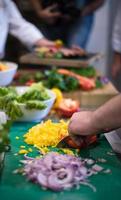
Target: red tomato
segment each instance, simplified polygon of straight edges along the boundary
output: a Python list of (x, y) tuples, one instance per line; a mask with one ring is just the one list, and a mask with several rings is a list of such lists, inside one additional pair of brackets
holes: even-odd
[(79, 103), (80, 102), (69, 99), (63, 99), (60, 104), (58, 110), (61, 116), (66, 117), (71, 117), (73, 114), (74, 113), (78, 111), (79, 109)]
[(36, 82), (34, 80), (30, 80), (28, 81), (27, 81), (25, 85), (28, 86), (30, 86), (34, 83)]

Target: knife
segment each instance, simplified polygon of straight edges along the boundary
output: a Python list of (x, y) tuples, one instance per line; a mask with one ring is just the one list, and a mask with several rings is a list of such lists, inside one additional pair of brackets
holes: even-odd
[(114, 151), (115, 152), (121, 155), (121, 127), (120, 129), (114, 130), (110, 132), (105, 134), (105, 136), (111, 146)]
[(80, 149), (85, 148), (94, 143), (97, 142), (97, 136), (95, 135), (91, 135), (89, 136), (74, 136), (75, 140), (74, 140), (69, 136), (67, 136), (60, 141), (57, 145), (56, 147), (61, 148), (69, 148)]

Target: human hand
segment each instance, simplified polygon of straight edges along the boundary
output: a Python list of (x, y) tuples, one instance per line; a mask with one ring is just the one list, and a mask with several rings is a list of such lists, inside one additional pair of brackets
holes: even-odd
[(96, 127), (94, 123), (95, 122), (94, 117), (94, 112), (90, 111), (84, 111), (80, 112), (74, 113), (70, 120), (70, 122), (68, 127), (69, 135), (73, 137), (74, 136), (83, 136), (95, 134), (97, 132)]
[(56, 10), (57, 6), (58, 5), (53, 5), (51, 6), (50, 6), (40, 11), (39, 16), (42, 20), (48, 24), (52, 24), (56, 22), (56, 21), (61, 15), (61, 13), (57, 11), (53, 11)]

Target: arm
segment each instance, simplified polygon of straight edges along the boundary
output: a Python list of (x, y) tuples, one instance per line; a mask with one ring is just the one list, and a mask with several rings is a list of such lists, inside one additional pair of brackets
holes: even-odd
[(40, 15), (40, 12), (44, 9), (42, 7), (41, 0), (40, 1), (38, 0), (30, 0), (31, 3), (33, 8), (38, 16)]
[(121, 19), (120, 21), (121, 17), (121, 3), (119, 2), (117, 9), (116, 15), (117, 14), (116, 18), (113, 32), (112, 37), (112, 43), (114, 54), (113, 60), (112, 71), (112, 76), (115, 78), (121, 70)]
[(23, 43), (27, 46), (31, 47), (36, 44), (39, 40), (43, 38), (43, 36), (39, 30), (33, 25), (25, 20), (21, 15), (18, 9), (14, 3), (15, 2), (13, 2), (9, 0), (7, 4), (6, 12), (8, 13), (9, 27), (9, 32), (16, 37)]
[(69, 131), (70, 135), (74, 136), (75, 135), (87, 135), (99, 133), (103, 130), (110, 129), (115, 129), (121, 127), (121, 94), (120, 94), (109, 101), (95, 111), (91, 112), (92, 111), (88, 111), (77, 113), (75, 113), (72, 117), (70, 121), (69, 127)]
[(93, 0), (92, 2), (84, 7), (82, 11), (82, 16), (85, 16), (90, 14), (95, 11), (100, 7), (103, 5), (104, 1), (105, 0)]
[(54, 4), (48, 7), (43, 9), (41, 2), (42, 1), (36, 0), (30, 0), (31, 3), (33, 8), (34, 8), (35, 11), (38, 17), (42, 20), (48, 24), (53, 24), (58, 18), (58, 16), (59, 18), (61, 14), (57, 11), (51, 11), (55, 9), (56, 9), (57, 5)]

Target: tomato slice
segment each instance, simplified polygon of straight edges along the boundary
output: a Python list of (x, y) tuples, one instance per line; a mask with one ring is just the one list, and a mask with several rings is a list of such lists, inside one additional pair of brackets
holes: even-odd
[(73, 114), (74, 113), (78, 111), (79, 109), (79, 102), (74, 100), (68, 99), (63, 99), (60, 104), (58, 110), (61, 116), (66, 117), (71, 117)]

